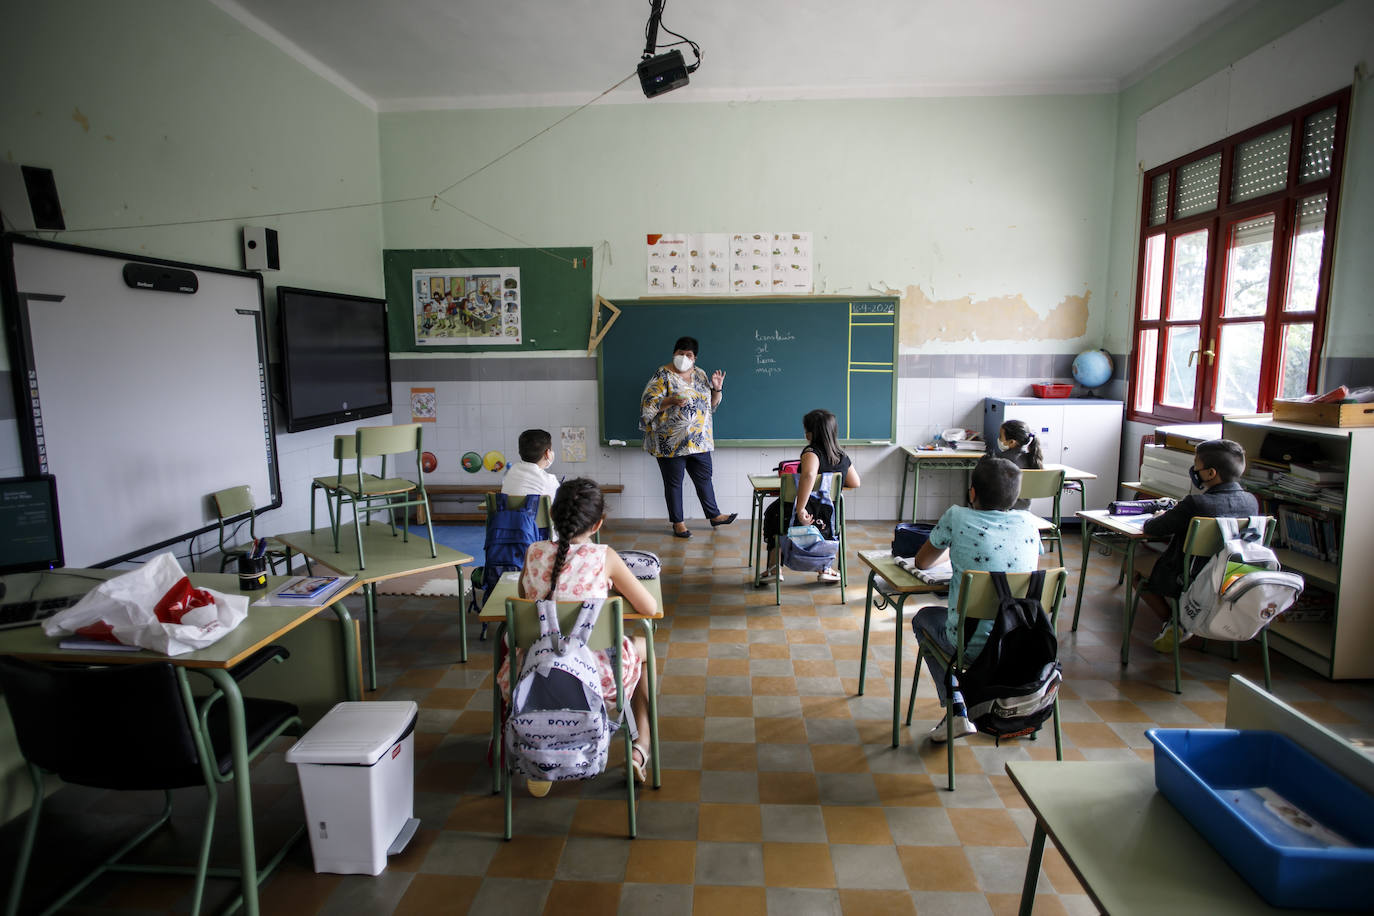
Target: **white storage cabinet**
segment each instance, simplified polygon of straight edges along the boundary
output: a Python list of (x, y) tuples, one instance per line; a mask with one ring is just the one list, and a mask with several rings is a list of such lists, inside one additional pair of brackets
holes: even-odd
[[(1086, 508), (1105, 508), (1108, 502), (1117, 498), (1117, 492), (1123, 412), (1123, 402), (1091, 398), (1041, 399), (1037, 398), (986, 398), (985, 402), (984, 439), (990, 442), (996, 441), (1001, 424), (1007, 420), (1023, 420), (1040, 441), (1045, 464), (1061, 464), (1097, 474), (1097, 480), (1086, 481)], [(1079, 507), (1077, 494), (1066, 493), (1061, 501), (1061, 516), (1070, 521)], [(1046, 499), (1032, 501), (1031, 510), (1047, 518), (1052, 510), (1051, 501)]]

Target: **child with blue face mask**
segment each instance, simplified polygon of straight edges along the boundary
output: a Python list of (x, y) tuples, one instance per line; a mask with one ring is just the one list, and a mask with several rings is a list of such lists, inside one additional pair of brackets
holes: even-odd
[[(1196, 447), (1193, 467), (1188, 470), (1191, 481), (1200, 492), (1190, 494), (1171, 508), (1146, 521), (1142, 530), (1148, 537), (1170, 537), (1168, 545), (1149, 570), (1137, 572), (1141, 600), (1165, 622), (1163, 629), (1153, 642), (1153, 647), (1160, 652), (1172, 652), (1177, 636), (1171, 624), (1171, 611), (1167, 598), (1176, 598), (1181, 594), (1184, 558), (1183, 542), (1192, 519), (1198, 517), (1222, 517), (1247, 518), (1259, 513), (1258, 501), (1237, 482), (1245, 468), (1245, 452), (1239, 444), (1230, 440), (1218, 439), (1202, 442)], [(1206, 559), (1198, 559), (1200, 566)]]

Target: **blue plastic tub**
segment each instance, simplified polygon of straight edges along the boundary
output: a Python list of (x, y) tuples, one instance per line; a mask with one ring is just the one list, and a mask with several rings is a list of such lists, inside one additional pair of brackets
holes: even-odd
[(1367, 910), (1374, 904), (1374, 799), (1284, 736), (1266, 731), (1151, 729), (1145, 733), (1154, 746), (1156, 787), (1266, 901), (1275, 906)]

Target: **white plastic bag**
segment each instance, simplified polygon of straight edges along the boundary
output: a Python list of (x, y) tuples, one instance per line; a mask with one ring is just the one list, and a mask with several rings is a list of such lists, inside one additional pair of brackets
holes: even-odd
[(205, 588), (215, 603), (187, 611), (178, 623), (164, 623), (156, 617), (155, 608), (164, 595), (186, 575), (171, 552), (157, 556), (137, 569), (102, 583), (88, 593), (75, 605), (54, 615), (44, 622), (44, 632), (49, 636), (69, 635), (84, 627), (102, 622), (110, 625), (113, 635), (120, 643), (171, 656), (179, 655), (212, 645), (246, 619), (249, 602), (247, 596), (226, 594)]

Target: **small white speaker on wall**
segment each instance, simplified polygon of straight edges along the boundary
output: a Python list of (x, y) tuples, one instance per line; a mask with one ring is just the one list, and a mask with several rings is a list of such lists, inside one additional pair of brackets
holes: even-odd
[(243, 227), (243, 253), (245, 270), (267, 271), (280, 269), (280, 258), (277, 231), (266, 227)]

